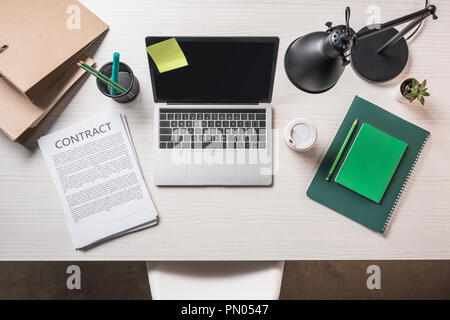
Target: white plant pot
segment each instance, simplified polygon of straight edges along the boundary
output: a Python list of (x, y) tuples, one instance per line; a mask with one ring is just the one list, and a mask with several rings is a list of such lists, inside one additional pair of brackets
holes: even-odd
[(394, 92), (394, 96), (397, 101), (403, 103), (410, 103), (409, 100), (402, 96), (404, 95), (401, 94), (400, 87), (401, 86), (396, 86), (394, 90), (395, 90)]
[(404, 78), (400, 83), (400, 85), (396, 86), (394, 90), (394, 96), (397, 101), (404, 103), (410, 103), (408, 99), (403, 96), (401, 92), (401, 87), (402, 83), (411, 78)]

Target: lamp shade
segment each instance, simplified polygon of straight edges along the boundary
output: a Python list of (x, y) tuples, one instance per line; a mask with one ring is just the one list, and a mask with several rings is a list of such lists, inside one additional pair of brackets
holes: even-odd
[(285, 57), (285, 71), (290, 81), (298, 88), (309, 93), (319, 93), (327, 91), (335, 85), (346, 67), (342, 56), (339, 51), (333, 49), (333, 36), (328, 32), (314, 32), (308, 34), (293, 41), (287, 49)]

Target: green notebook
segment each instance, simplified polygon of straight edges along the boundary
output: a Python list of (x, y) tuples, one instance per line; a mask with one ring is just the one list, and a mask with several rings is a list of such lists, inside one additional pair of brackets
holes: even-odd
[(380, 203), (387, 187), (407, 147), (406, 143), (366, 123), (363, 123), (339, 171), (336, 176), (335, 181), (344, 186), (377, 203)]
[[(379, 107), (361, 98), (356, 95), (339, 129), (321, 163), (307, 191), (307, 196), (316, 201), (377, 232), (384, 233), (410, 174), (416, 163), (429, 136), (429, 132)], [(325, 179), (348, 132), (355, 119), (360, 123), (365, 123), (407, 144), (407, 145), (395, 171), (386, 187), (380, 203), (377, 203), (338, 183), (335, 180), (341, 169), (357, 135), (355, 131), (335, 171), (334, 176), (330, 182), (326, 182)]]

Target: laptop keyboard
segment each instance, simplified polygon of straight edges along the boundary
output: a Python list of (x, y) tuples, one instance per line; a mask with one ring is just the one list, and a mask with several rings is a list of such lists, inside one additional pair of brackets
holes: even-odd
[(160, 149), (266, 149), (267, 145), (266, 109), (160, 109), (159, 136), (159, 145)]

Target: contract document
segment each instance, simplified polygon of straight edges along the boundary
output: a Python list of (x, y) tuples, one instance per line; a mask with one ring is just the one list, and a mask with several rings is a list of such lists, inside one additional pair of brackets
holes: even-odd
[(118, 113), (108, 113), (39, 138), (38, 143), (60, 198), (75, 249), (79, 249), (131, 232), (157, 224), (158, 219), (156, 210), (147, 188), (137, 157), (131, 137), (125, 115)]

